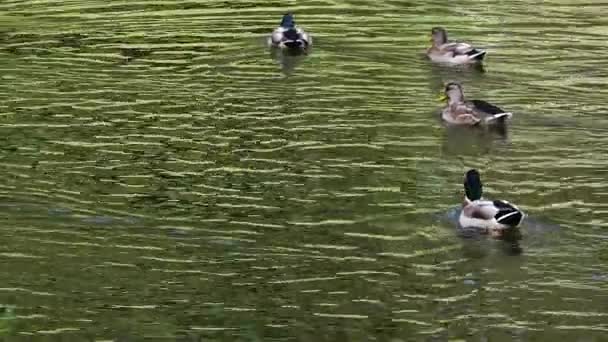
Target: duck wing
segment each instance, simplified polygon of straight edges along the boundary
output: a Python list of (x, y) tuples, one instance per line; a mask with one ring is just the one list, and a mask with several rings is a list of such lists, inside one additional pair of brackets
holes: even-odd
[(493, 200), (493, 206), (498, 210), (494, 217), (498, 223), (514, 227), (518, 226), (524, 218), (523, 212), (509, 202), (501, 200)]
[(486, 113), (491, 114), (498, 114), (506, 112), (500, 108), (485, 101), (481, 100), (471, 100), (470, 103), (477, 109)]
[(500, 123), (504, 123), (505, 119), (512, 117), (512, 113), (506, 112), (502, 109), (485, 101), (481, 100), (470, 100), (469, 103), (473, 108), (476, 112), (480, 112), (486, 115), (485, 121), (488, 122), (496, 120)]
[(297, 29), (299, 36), (300, 34), (300, 39), (304, 41), (308, 46), (312, 45), (312, 36), (303, 30), (299, 28)]
[(270, 37), (269, 41), (273, 44), (277, 45), (283, 41), (285, 29), (281, 27), (279, 27), (274, 30), (273, 31)]
[(493, 203), (492, 201), (482, 201), (478, 200), (472, 202), (468, 205), (463, 208), (464, 215), (469, 217), (488, 221), (493, 219), (499, 211)]
[(459, 56), (463, 56), (465, 55), (472, 59), (483, 59), (486, 53), (484, 50), (475, 48), (471, 45), (466, 43), (460, 42), (453, 42), (445, 44), (440, 48), (443, 50), (452, 52), (453, 57)]

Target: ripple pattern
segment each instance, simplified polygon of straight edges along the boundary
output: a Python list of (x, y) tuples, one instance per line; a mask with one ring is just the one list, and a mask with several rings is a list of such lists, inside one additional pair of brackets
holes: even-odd
[[(4, 0), (0, 5), (0, 169), (1, 261), (5, 266), (0, 282), (0, 338), (53, 338), (84, 340), (278, 340), (360, 341), (526, 340), (602, 341), (608, 337), (608, 181), (607, 68), (603, 52), (608, 30), (602, 2), (565, 0), (537, 2), (461, 1), (457, 7), (435, 0), (419, 4), (390, 0), (263, 3), (259, 1), (61, 1)], [(461, 238), (443, 216), (460, 201), (462, 173), (471, 166), (482, 170), (487, 194), (507, 197), (529, 213), (520, 243)], [(447, 80), (462, 80), (467, 96), (486, 99), (516, 114), (507, 137), (445, 129), (439, 122), (436, 95)], [(423, 57), (430, 27), (444, 24), (452, 35), (488, 48), (486, 72), (433, 67)], [(315, 35), (315, 46), (309, 57), (288, 59), (268, 53), (263, 40), (287, 8), (297, 13), (298, 23)]]

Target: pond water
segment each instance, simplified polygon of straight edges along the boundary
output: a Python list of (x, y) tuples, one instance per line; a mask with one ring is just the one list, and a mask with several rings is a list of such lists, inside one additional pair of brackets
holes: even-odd
[[(606, 3), (591, 1), (425, 1), (282, 1), (62, 1), (4, 0), (0, 5), (0, 169), (0, 213), (2, 220), (0, 239), (0, 339), (64, 340), (307, 341), (583, 341), (608, 341), (608, 84)], [(517, 244), (457, 233), (453, 219), (462, 197), (462, 176), (469, 167), (481, 170), (486, 193), (518, 204), (529, 215)], [(467, 96), (487, 100), (515, 114), (506, 136), (443, 128), (439, 120), (437, 95), (446, 81), (462, 81)], [(423, 56), (432, 26), (444, 25), (453, 36), (488, 49), (485, 72), (433, 66)], [(288, 8), (296, 13), (296, 22), (316, 36), (311, 55), (282, 63), (265, 48), (265, 38)]]

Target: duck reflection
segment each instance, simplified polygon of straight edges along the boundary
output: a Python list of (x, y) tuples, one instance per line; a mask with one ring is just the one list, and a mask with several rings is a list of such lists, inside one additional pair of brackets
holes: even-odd
[(442, 152), (449, 156), (462, 155), (468, 155), (487, 154), (491, 152), (497, 147), (507, 145), (509, 142), (508, 130), (506, 126), (489, 127), (485, 128), (460, 126), (446, 125), (444, 132), (444, 136), (442, 146)]
[(306, 57), (308, 53), (298, 50), (272, 48), (270, 52), (271, 58), (280, 65), (282, 72), (286, 75), (290, 75), (294, 72), (296, 68)]
[(520, 244), (522, 237), (521, 228), (512, 228), (503, 230), (500, 234), (484, 234), (481, 230), (472, 228), (458, 228), (458, 235), (466, 241), (463, 247), (464, 256), (475, 258), (483, 257), (492, 250), (487, 246), (484, 247), (485, 243), (479, 243), (486, 240), (486, 236), (490, 241), (495, 240), (499, 242), (498, 247), (505, 255), (519, 255), (523, 253), (523, 249)]

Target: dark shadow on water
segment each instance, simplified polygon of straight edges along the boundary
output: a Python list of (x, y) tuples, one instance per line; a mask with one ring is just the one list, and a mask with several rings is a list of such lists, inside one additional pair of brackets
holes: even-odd
[(432, 65), (431, 70), (436, 74), (441, 75), (447, 77), (454, 77), (459, 78), (464, 73), (470, 73), (471, 76), (478, 76), (486, 72), (485, 68), (483, 64), (463, 65), (450, 65), (433, 63), (429, 62)]
[(520, 243), (521, 237), (521, 232), (517, 229), (513, 231), (520, 236), (520, 238), (515, 240), (507, 239), (498, 239), (489, 237), (488, 235), (478, 233), (467, 235), (466, 238), (463, 234), (459, 234), (462, 239), (462, 252), (465, 257), (473, 259), (482, 259), (491, 254), (493, 254), (493, 250), (498, 250), (501, 254), (509, 256), (515, 256), (523, 254), (524, 251)]
[(120, 63), (121, 64), (126, 64), (131, 62), (137, 59), (142, 58), (149, 56), (152, 52), (153, 51), (149, 49), (133, 48), (125, 47), (120, 49), (120, 53), (123, 58)]
[(75, 219), (91, 227), (98, 226), (133, 225), (141, 222), (141, 219), (133, 216), (115, 216), (100, 214), (88, 214), (84, 215), (75, 209), (42, 203), (27, 203), (11, 201), (0, 201), (0, 212), (4, 211), (9, 212), (14, 216), (21, 216), (26, 219), (38, 219), (43, 220), (54, 219), (58, 220)]
[(508, 144), (509, 142), (507, 128), (501, 129), (494, 127), (483, 128), (475, 127), (465, 127), (459, 126), (445, 125), (444, 136), (442, 148), (443, 153), (450, 155), (458, 155), (462, 154), (466, 155), (477, 154), (486, 154), (490, 152), (496, 147)]

